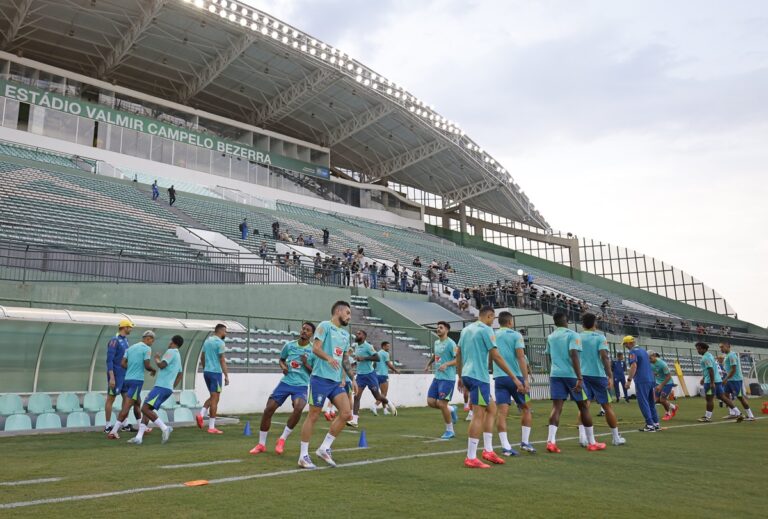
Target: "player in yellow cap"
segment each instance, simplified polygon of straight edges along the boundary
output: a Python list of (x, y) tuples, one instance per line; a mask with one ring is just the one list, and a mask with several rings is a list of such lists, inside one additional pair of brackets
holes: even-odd
[[(122, 319), (118, 324), (118, 333), (109, 340), (107, 347), (106, 365), (107, 375), (107, 396), (105, 406), (105, 419), (106, 423), (104, 432), (109, 433), (112, 428), (111, 422), (112, 416), (112, 409), (116, 396), (123, 393), (123, 386), (126, 369), (122, 367), (122, 360), (129, 345), (127, 337), (130, 334), (133, 327), (133, 322), (128, 319)], [(140, 408), (137, 401), (134, 410), (134, 415), (138, 420), (141, 416)]]

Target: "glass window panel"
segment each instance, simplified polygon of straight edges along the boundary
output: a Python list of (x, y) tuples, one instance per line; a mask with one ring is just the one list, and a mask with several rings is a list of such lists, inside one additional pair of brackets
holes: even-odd
[(94, 121), (82, 117), (78, 117), (78, 123), (76, 143), (88, 146), (93, 146), (94, 126)]
[(15, 129), (17, 128), (18, 117), (19, 107), (19, 102), (11, 99), (5, 99), (5, 107), (4, 116), (1, 124), (5, 127)]

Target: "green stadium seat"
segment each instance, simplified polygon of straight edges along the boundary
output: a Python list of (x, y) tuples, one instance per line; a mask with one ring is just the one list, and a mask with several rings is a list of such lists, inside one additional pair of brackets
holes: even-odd
[(179, 407), (179, 405), (176, 400), (175, 394), (171, 394), (171, 395), (161, 406), (162, 409), (170, 410), (175, 409)]
[(67, 417), (66, 422), (66, 428), (75, 428), (90, 427), (91, 425), (90, 416), (86, 412), (80, 411), (70, 413)]
[(105, 402), (105, 398), (103, 394), (94, 392), (89, 392), (84, 396), (83, 405), (85, 411), (92, 412), (97, 412), (104, 409)]
[(192, 408), (200, 408), (200, 402), (198, 402), (196, 393), (190, 389), (186, 389), (182, 391), (179, 400), (182, 406)]
[(64, 413), (71, 413), (77, 411), (81, 411), (80, 403), (79, 398), (76, 394), (71, 392), (62, 393), (58, 396), (56, 404), (56, 408), (57, 412)]
[(117, 395), (115, 398), (113, 405), (113, 411), (116, 415), (122, 408), (122, 395)]
[(156, 410), (159, 419), (160, 418), (165, 424), (169, 423), (169, 419), (168, 416), (167, 411), (161, 408), (161, 409)]
[(32, 429), (32, 424), (31, 420), (29, 416), (25, 414), (15, 414), (7, 417), (5, 424), (4, 430), (8, 432), (15, 431), (24, 431)]
[[(101, 410), (96, 413), (94, 420), (94, 426), (99, 426), (101, 427), (106, 425), (107, 423), (105, 419), (105, 410)], [(116, 419), (116, 413), (113, 412), (109, 423), (114, 423)]]
[(46, 393), (34, 393), (29, 397), (28, 406), (28, 412), (34, 414), (52, 413), (54, 410), (50, 396)]
[(173, 414), (174, 416), (174, 423), (194, 422), (194, 416), (192, 412), (189, 408), (184, 407), (180, 407), (175, 409)]
[(17, 394), (9, 393), (7, 394), (0, 395), (0, 415), (10, 415), (21, 414), (25, 413), (21, 397)]
[(50, 429), (58, 429), (62, 428), (62, 424), (61, 419), (57, 414), (50, 412), (38, 415), (35, 426), (35, 430)]

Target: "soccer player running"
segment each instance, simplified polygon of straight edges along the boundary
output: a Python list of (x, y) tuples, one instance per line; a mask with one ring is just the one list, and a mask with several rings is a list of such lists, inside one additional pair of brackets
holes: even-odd
[(156, 412), (161, 406), (173, 393), (174, 388), (180, 383), (183, 375), (181, 357), (179, 351), (184, 342), (182, 336), (176, 335), (172, 338), (167, 350), (162, 356), (155, 354), (154, 361), (159, 371), (153, 388), (147, 396), (142, 407), (143, 416), (136, 436), (127, 442), (131, 444), (141, 445), (149, 422), (154, 422), (162, 431), (162, 444), (167, 443), (173, 428), (165, 424), (159, 417)]
[(309, 377), (312, 370), (309, 360), (312, 349), (310, 341), (315, 331), (315, 325), (310, 322), (304, 322), (298, 340), (286, 342), (280, 354), (279, 364), (284, 375), (280, 382), (269, 397), (262, 416), (259, 435), (259, 442), (254, 448), (250, 450), (250, 454), (258, 454), (266, 451), (266, 443), (271, 424), (272, 416), (290, 395), (292, 401), (293, 411), (289, 417), (283, 432), (277, 442), (274, 451), (279, 455), (283, 454), (285, 442), (299, 421), (307, 401), (307, 391), (309, 383)]
[(129, 347), (125, 352), (121, 362), (122, 367), (127, 370), (123, 386), (124, 392), (122, 408), (112, 429), (108, 436), (109, 439), (119, 439), (119, 431), (126, 420), (131, 407), (140, 403), (140, 397), (144, 381), (144, 370), (148, 371), (154, 377), (157, 371), (150, 366), (151, 348), (155, 340), (155, 333), (149, 330), (142, 333), (142, 341)]
[[(106, 360), (107, 378), (107, 396), (105, 404), (105, 419), (107, 423), (105, 426), (104, 433), (109, 433), (114, 426), (109, 423), (111, 420), (113, 407), (116, 396), (124, 393), (123, 387), (125, 376), (125, 368), (122, 367), (122, 360), (125, 353), (129, 346), (127, 337), (131, 332), (133, 324), (130, 320), (124, 319), (119, 322), (117, 335), (111, 338), (107, 346), (107, 356)], [(134, 413), (137, 419), (141, 416), (140, 410), (137, 404), (134, 408)]]
[(222, 389), (222, 374), (224, 379), (224, 385), (229, 385), (228, 367), (225, 358), (225, 345), (224, 341), (227, 331), (226, 325), (220, 323), (215, 326), (214, 334), (206, 339), (203, 345), (200, 358), (205, 383), (209, 391), (210, 396), (205, 402), (199, 413), (196, 417), (196, 421), (199, 428), (203, 429), (203, 421), (207, 411), (209, 415), (209, 420), (207, 432), (211, 434), (223, 434), (223, 432), (215, 427), (218, 405)]
[(537, 451), (530, 443), (530, 436), (532, 421), (532, 416), (528, 403), (529, 399), (528, 366), (525, 355), (525, 347), (522, 335), (513, 329), (514, 325), (514, 316), (509, 312), (504, 311), (499, 314), (498, 319), (500, 327), (496, 332), (496, 344), (500, 354), (514, 374), (523, 384), (526, 392), (519, 392), (513, 380), (494, 362), (492, 367), (495, 386), (495, 395), (498, 408), (497, 427), (503, 455), (508, 456), (515, 456), (519, 453), (513, 449), (508, 439), (507, 422), (510, 406), (513, 400), (521, 412), (521, 449), (533, 454)]
[(329, 431), (320, 447), (316, 450), (316, 454), (332, 467), (337, 466), (331, 456), (331, 447), (335, 439), (352, 417), (350, 401), (345, 389), (346, 382), (343, 374), (352, 372), (347, 352), (350, 348), (349, 333), (345, 328), (351, 320), (351, 308), (347, 301), (336, 301), (331, 308), (331, 320), (321, 322), (315, 331), (312, 350), (314, 357), (313, 371), (310, 377), (309, 411), (301, 430), (300, 455), (298, 463), (301, 468), (312, 469), (316, 468), (309, 455), (309, 445), (314, 427), (327, 397), (339, 411), (331, 423)]
[(605, 444), (595, 442), (592, 418), (589, 411), (580, 362), (581, 342), (579, 334), (567, 328), (568, 321), (565, 314), (558, 311), (553, 316), (556, 328), (547, 338), (545, 353), (550, 356), (550, 392), (553, 405), (549, 420), (547, 445), (546, 450), (551, 453), (561, 453), (556, 442), (556, 437), (564, 402), (569, 396), (576, 402), (588, 441), (587, 450), (594, 451), (605, 449)]
[[(740, 360), (738, 353), (731, 351), (731, 344), (725, 342), (720, 344), (720, 351), (725, 355), (724, 366), (726, 374), (723, 380), (723, 385), (726, 389), (726, 393), (728, 393), (739, 400), (744, 408), (747, 421), (754, 421), (755, 418), (746, 398), (743, 391), (743, 375)], [(737, 418), (739, 413), (732, 411), (724, 418), (729, 419)]]
[(725, 393), (722, 382), (722, 379), (717, 366), (717, 363), (712, 353), (708, 351), (710, 346), (707, 343), (699, 342), (695, 344), (696, 351), (702, 356), (701, 360), (702, 378), (700, 383), (703, 384), (706, 401), (706, 411), (704, 416), (698, 419), (699, 422), (711, 422), (714, 406), (714, 398), (716, 397), (724, 403), (731, 411), (735, 415), (737, 422), (741, 422), (744, 418), (740, 411), (734, 406), (731, 400)]
[(625, 336), (622, 341), (624, 347), (629, 350), (630, 372), (624, 387), (628, 390), (633, 380), (635, 381), (635, 391), (639, 408), (644, 418), (646, 424), (644, 428), (639, 430), (642, 432), (656, 432), (661, 430), (655, 404), (654, 388), (655, 389), (653, 370), (651, 368), (648, 353), (637, 345), (633, 336)]
[(444, 441), (455, 437), (454, 425), (458, 418), (455, 406), (449, 405), (456, 383), (457, 345), (448, 335), (450, 328), (449, 322), (439, 321), (436, 330), (438, 338), (434, 343), (434, 352), (425, 368), (425, 373), (434, 368), (434, 378), (428, 390), (427, 399), (428, 406), (440, 410), (445, 424), (445, 431), (441, 437)]
[[(596, 315), (586, 312), (582, 317), (582, 323), (583, 329), (580, 336), (582, 350), (579, 357), (584, 389), (588, 399), (586, 405), (588, 409), (590, 401), (595, 401), (601, 405), (608, 425), (612, 434), (612, 442), (614, 446), (620, 446), (625, 444), (626, 440), (619, 434), (617, 418), (611, 404), (611, 393), (613, 389), (613, 376), (608, 344), (606, 337), (595, 329)], [(580, 444), (585, 447), (595, 443), (593, 432), (591, 438), (585, 426), (580, 424), (579, 429)]]
[[(386, 398), (388, 397), (389, 379), (389, 373), (392, 372), (397, 374), (401, 373), (399, 371), (391, 360), (390, 353), (391, 344), (387, 341), (381, 342), (380, 350), (378, 351), (379, 359), (375, 366), (375, 370), (379, 385), (381, 395)], [(374, 415), (378, 415), (377, 408), (380, 403), (376, 403), (370, 408)], [(388, 409), (384, 406), (384, 414), (386, 415), (390, 414)]]
[(377, 375), (374, 369), (373, 363), (380, 361), (379, 353), (374, 348), (371, 344), (367, 342), (367, 332), (360, 330), (355, 334), (355, 339), (357, 344), (354, 355), (357, 362), (356, 377), (357, 388), (355, 392), (354, 400), (352, 421), (349, 425), (358, 427), (360, 402), (365, 388), (368, 388), (375, 399), (377, 404), (382, 403), (394, 415), (396, 415), (396, 409), (392, 403), (380, 393)]
[(473, 418), (469, 426), (467, 456), (464, 462), (465, 467), (486, 469), (491, 466), (477, 459), (477, 450), (482, 432), (484, 446), (482, 458), (495, 464), (505, 464), (504, 460), (493, 451), (493, 428), (497, 411), (495, 403), (491, 397), (490, 392), (489, 359), (496, 363), (512, 380), (519, 392), (525, 392), (525, 386), (512, 371), (499, 353), (494, 332), (491, 326), (495, 318), (495, 311), (491, 306), (481, 308), (478, 321), (469, 325), (462, 330), (457, 351), (457, 371), (460, 387), (466, 387), (469, 393), (473, 412)]
[(665, 411), (662, 421), (669, 421), (677, 414), (678, 406), (668, 401), (668, 396), (673, 394), (675, 385), (672, 380), (672, 374), (667, 364), (660, 356), (657, 352), (649, 349), (648, 354), (655, 380), (656, 385), (654, 389), (655, 397), (655, 402), (659, 403), (664, 407)]

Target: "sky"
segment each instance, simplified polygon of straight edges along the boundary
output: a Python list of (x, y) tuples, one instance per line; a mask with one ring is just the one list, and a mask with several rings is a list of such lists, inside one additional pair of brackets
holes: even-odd
[(680, 268), (721, 293), (744, 320), (768, 326), (768, 234), (764, 229), (768, 222), (768, 3), (760, 0), (733, 2), (702, 0), (679, 1), (579, 0), (248, 0), (250, 4), (342, 50), (432, 105), (444, 116), (459, 123), (468, 134), (503, 165), (554, 229), (634, 249)]

